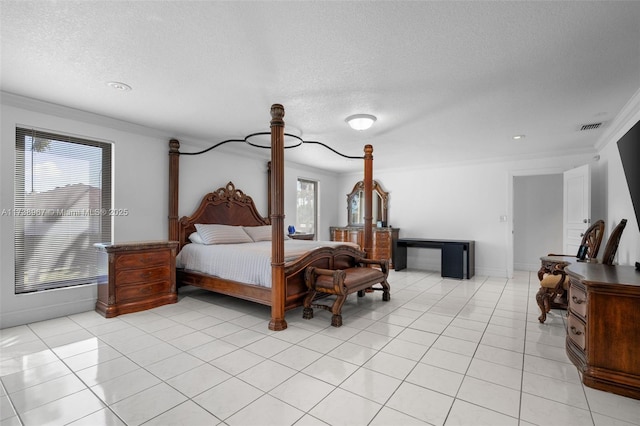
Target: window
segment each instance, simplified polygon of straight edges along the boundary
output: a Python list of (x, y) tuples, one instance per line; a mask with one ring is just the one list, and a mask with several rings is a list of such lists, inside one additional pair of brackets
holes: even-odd
[(316, 234), (317, 210), (317, 192), (318, 182), (299, 178), (297, 182), (297, 204), (296, 231), (311, 234)]
[(2, 214), (13, 214), (15, 223), (15, 294), (24, 293), (92, 283), (97, 281), (97, 257), (94, 243), (111, 241), (112, 218), (111, 211), (111, 157), (112, 147), (110, 143), (92, 141), (30, 129), (16, 128), (16, 169), (13, 211)]

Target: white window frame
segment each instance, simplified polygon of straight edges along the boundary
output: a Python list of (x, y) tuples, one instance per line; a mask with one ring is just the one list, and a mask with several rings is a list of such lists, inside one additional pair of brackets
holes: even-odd
[[(319, 195), (319, 181), (312, 179), (297, 177), (296, 196), (296, 231), (302, 233), (315, 234), (317, 238), (318, 228)], [(301, 221), (301, 210), (300, 185), (301, 183), (314, 185), (313, 198), (313, 226), (310, 228), (302, 226)]]

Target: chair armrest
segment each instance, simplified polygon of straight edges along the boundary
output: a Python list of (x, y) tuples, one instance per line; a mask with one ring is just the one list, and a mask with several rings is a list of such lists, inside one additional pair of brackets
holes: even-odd
[[(309, 290), (319, 290), (334, 294), (342, 294), (346, 275), (345, 271), (341, 270), (332, 270), (313, 267), (308, 267), (305, 272), (305, 281)], [(331, 279), (317, 281), (319, 276), (331, 277)]]
[(360, 258), (356, 258), (356, 262), (362, 266), (367, 265), (367, 266), (372, 265), (379, 266), (386, 278), (388, 276), (389, 268), (389, 259), (369, 259), (358, 257)]

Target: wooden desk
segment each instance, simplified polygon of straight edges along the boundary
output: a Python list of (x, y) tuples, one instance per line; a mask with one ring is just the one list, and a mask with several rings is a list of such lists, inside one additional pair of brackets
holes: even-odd
[(615, 266), (592, 263), (580, 263), (576, 262), (564, 267), (570, 281), (568, 303), (566, 351), (569, 358), (582, 372), (583, 383), (587, 386), (640, 400), (640, 272), (636, 271), (633, 266)]
[(475, 275), (475, 240), (469, 240), (422, 239), (415, 238), (404, 238), (398, 239), (394, 246), (394, 269), (398, 271), (406, 268), (407, 260), (407, 247), (413, 247), (441, 249), (442, 253), (441, 260), (441, 276), (460, 279), (465, 278), (469, 279)]

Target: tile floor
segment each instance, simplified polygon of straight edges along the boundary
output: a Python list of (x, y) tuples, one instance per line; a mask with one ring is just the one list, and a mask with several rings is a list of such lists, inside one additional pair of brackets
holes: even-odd
[(378, 292), (359, 298), (352, 294), (343, 308), (344, 325), (340, 328), (329, 327), (330, 313), (318, 310), (313, 320), (302, 320), (301, 308), (287, 313), (288, 329), (277, 333), (267, 330), (268, 308), (191, 288), (181, 289), (179, 303), (105, 320), (94, 311), (1, 330), (0, 391), (0, 425), (279, 425), (581, 425), (640, 425), (640, 401), (583, 387), (577, 371), (564, 352), (563, 312), (553, 312), (545, 325), (538, 324), (534, 295), (538, 288), (534, 273), (518, 272), (512, 280), (479, 276), (471, 280), (443, 280), (436, 272), (391, 271), (392, 300), (383, 303)]

